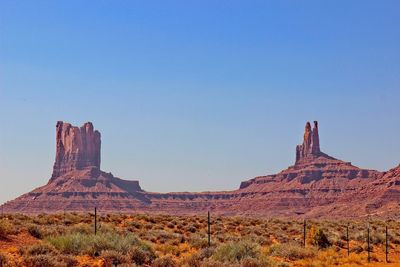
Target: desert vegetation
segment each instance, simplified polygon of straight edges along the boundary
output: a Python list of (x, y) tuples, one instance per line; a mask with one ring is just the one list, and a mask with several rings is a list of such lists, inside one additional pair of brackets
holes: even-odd
[[(245, 267), (270, 266), (359, 266), (366, 265), (371, 266), (396, 265), (400, 264), (400, 232), (398, 223), (392, 220), (388, 221), (373, 220), (369, 221), (309, 220), (306, 224), (304, 237), (304, 222), (300, 220), (285, 220), (265, 218), (223, 217), (211, 216), (210, 245), (208, 241), (208, 223), (207, 216), (180, 216), (133, 214), (98, 214), (97, 219), (97, 229), (95, 234), (94, 227), (94, 214), (62, 213), (61, 214), (29, 216), (17, 214), (0, 216), (0, 266), (157, 266), (161, 267), (176, 266), (241, 266)], [(368, 224), (370, 229), (369, 234), (370, 245), (368, 258)], [(388, 262), (386, 262), (386, 238), (387, 236)], [(386, 225), (389, 229), (386, 237)]]

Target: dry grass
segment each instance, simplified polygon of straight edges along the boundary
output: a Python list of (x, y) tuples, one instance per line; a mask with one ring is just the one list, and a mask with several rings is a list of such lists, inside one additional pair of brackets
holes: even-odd
[[(100, 214), (97, 235), (94, 234), (93, 215), (89, 214), (68, 213), (62, 214), (30, 216), (20, 215), (7, 215), (0, 219), (0, 260), (4, 266), (110, 266), (114, 265), (129, 266), (237, 266), (248, 267), (271, 266), (396, 266), (400, 263), (399, 250), (400, 239), (397, 221), (386, 222), (378, 221), (370, 222), (371, 264), (367, 262), (366, 231), (366, 222), (324, 221), (309, 221), (307, 225), (306, 247), (303, 247), (303, 221), (273, 219), (230, 217), (212, 217), (211, 248), (207, 244), (207, 220), (205, 216), (191, 216)], [(385, 263), (385, 225), (389, 226), (389, 258), (392, 263)], [(347, 243), (346, 228), (349, 223), (350, 253), (347, 257)]]

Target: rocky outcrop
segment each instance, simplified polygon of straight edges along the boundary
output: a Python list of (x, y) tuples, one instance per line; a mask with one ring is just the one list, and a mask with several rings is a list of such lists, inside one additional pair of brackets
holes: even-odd
[(356, 167), (349, 162), (336, 159), (322, 152), (320, 146), (318, 123), (314, 121), (314, 128), (307, 122), (302, 144), (296, 147), (296, 159), (295, 164), (276, 174), (258, 177), (242, 182), (239, 189), (231, 191), (209, 192), (193, 192), (155, 193), (143, 191), (140, 187), (138, 181), (127, 181), (100, 170), (100, 134), (93, 130), (93, 125), (89, 122), (80, 128), (74, 127), (67, 123), (59, 122), (57, 126), (57, 148), (53, 176), (49, 183), (3, 205), (4, 212), (34, 213), (68, 211), (88, 211), (95, 207), (104, 212), (144, 212), (178, 214), (197, 214), (211, 210), (214, 214), (229, 215), (245, 215), (316, 218), (321, 217), (360, 217), (372, 214), (383, 216), (388, 214), (400, 217), (400, 166), (385, 173)]
[(7, 212), (36, 213), (47, 212), (72, 211), (84, 211), (89, 210), (95, 207), (112, 212), (134, 206), (139, 206), (143, 203), (148, 203), (148, 200), (143, 196), (143, 192), (138, 181), (123, 180), (100, 170), (100, 152), (101, 146), (100, 133), (94, 129), (92, 122), (87, 122), (80, 128), (64, 122), (58, 121), (56, 127), (56, 155), (52, 177), (47, 184), (19, 197), (18, 198), (3, 205), (3, 209)]
[(296, 163), (301, 162), (303, 159), (308, 158), (315, 156), (319, 156), (321, 154), (320, 147), (319, 139), (318, 126), (318, 122), (314, 120), (314, 126), (312, 130), (311, 128), (311, 124), (308, 122), (306, 123), (304, 136), (303, 140), (303, 144), (296, 147)]
[(34, 214), (46, 212), (52, 213), (66, 211), (89, 211), (96, 207), (100, 210), (104, 211), (115, 212), (134, 206), (139, 206), (147, 201), (143, 196), (143, 192), (138, 181), (128, 181), (115, 177), (110, 173), (106, 173), (95, 167), (87, 167), (80, 170), (74, 170), (62, 175), (51, 181), (47, 184), (19, 197), (16, 199), (5, 204), (4, 209), (5, 212), (14, 212)]
[(51, 179), (54, 179), (68, 172), (76, 170), (80, 170), (86, 167), (95, 167), (100, 168), (100, 161), (101, 137), (98, 131), (94, 131), (93, 124), (90, 122), (85, 123), (82, 127), (79, 128), (71, 125), (71, 124), (60, 121), (58, 121), (56, 127), (56, 157), (53, 169), (53, 173)]
[(353, 214), (394, 218), (400, 218), (400, 166), (399, 166), (384, 173), (378, 178), (360, 187), (353, 193), (342, 198), (336, 203), (335, 207), (336, 214), (343, 215), (351, 213)]
[(290, 183), (295, 180), (297, 188), (300, 185), (311, 184), (311, 182), (315, 188), (315, 182), (325, 182), (328, 180), (338, 181), (343, 180), (337, 187), (345, 187), (347, 182), (354, 179), (365, 179), (361, 182), (365, 182), (369, 179), (375, 179), (383, 175), (382, 173), (372, 170), (361, 169), (353, 165), (349, 162), (342, 161), (323, 153), (320, 149), (320, 145), (318, 129), (318, 122), (314, 120), (314, 126), (312, 130), (310, 122), (306, 122), (305, 131), (302, 144), (296, 147), (296, 159), (295, 164), (277, 174), (259, 177), (243, 182), (240, 187), (242, 189), (252, 186), (271, 183), (271, 181), (276, 181), (284, 183)]

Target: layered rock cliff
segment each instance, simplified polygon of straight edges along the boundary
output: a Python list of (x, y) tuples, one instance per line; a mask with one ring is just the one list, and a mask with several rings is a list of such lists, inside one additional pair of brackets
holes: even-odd
[[(120, 210), (121, 206), (132, 207), (132, 204), (137, 205), (148, 202), (142, 195), (142, 190), (138, 181), (125, 180), (115, 177), (110, 173), (103, 172), (100, 168), (101, 148), (101, 136), (99, 132), (93, 128), (93, 124), (90, 122), (85, 123), (82, 127), (77, 127), (65, 122), (59, 121), (56, 126), (56, 155), (51, 178), (47, 184), (19, 197), (18, 198), (3, 205), (3, 209), (7, 212), (38, 213), (44, 212), (71, 211), (85, 211), (97, 207), (106, 210), (113, 211)], [(128, 201), (126, 205), (120, 204), (124, 201)]]
[(246, 215), (292, 217), (360, 217), (372, 214), (387, 217), (389, 210), (391, 216), (400, 216), (400, 166), (385, 173), (359, 168), (350, 163), (336, 159), (322, 152), (320, 146), (318, 123), (315, 121), (312, 129), (310, 122), (306, 123), (302, 144), (297, 146), (295, 164), (276, 174), (258, 177), (242, 182), (239, 189), (231, 191), (209, 192), (192, 192), (156, 193), (143, 191), (140, 187), (138, 181), (130, 181), (117, 178), (100, 170), (100, 133), (94, 131), (92, 123), (87, 123), (79, 128), (63, 122), (57, 122), (56, 137), (57, 146), (55, 163), (52, 177), (47, 184), (1, 206), (5, 212), (33, 213), (66, 211), (88, 211), (95, 207), (104, 212), (147, 212), (177, 214), (196, 214), (210, 210), (214, 213), (226, 215)]

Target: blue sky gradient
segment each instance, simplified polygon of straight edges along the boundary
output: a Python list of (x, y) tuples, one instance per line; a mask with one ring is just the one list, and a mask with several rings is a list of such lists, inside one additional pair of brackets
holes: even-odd
[(191, 191), (236, 189), (241, 181), (255, 176), (274, 173), (294, 163), (295, 145), (301, 142), (305, 121), (317, 119), (320, 124), (321, 147), (324, 152), (362, 167), (383, 170), (396, 166), (400, 161), (400, 28), (400, 1), (147, 1), (18, 1), (0, 0), (0, 142), (0, 202), (4, 202), (47, 182), (50, 176), (55, 154), (55, 124), (59, 119), (78, 125), (90, 120), (102, 134), (102, 169), (125, 179), (139, 179), (143, 188), (150, 191)]

